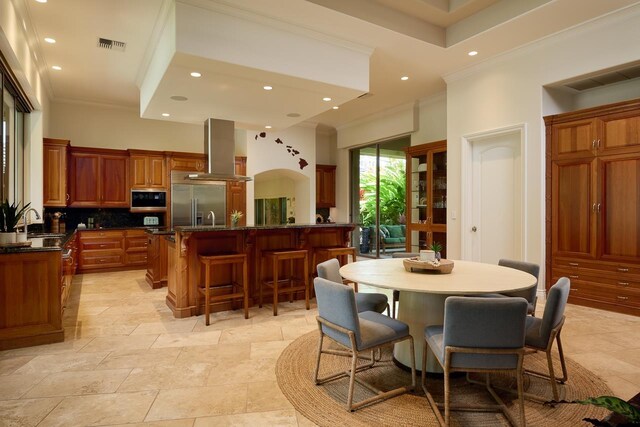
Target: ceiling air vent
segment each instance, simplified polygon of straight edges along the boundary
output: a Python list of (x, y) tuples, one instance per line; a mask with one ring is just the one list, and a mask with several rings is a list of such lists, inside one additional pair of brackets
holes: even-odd
[(98, 47), (106, 49), (119, 51), (124, 52), (126, 47), (126, 43), (124, 42), (103, 38), (98, 38)]
[(590, 77), (588, 78), (570, 82), (564, 85), (578, 91), (582, 91), (623, 81), (634, 79), (640, 77), (640, 66), (636, 65), (631, 67)]

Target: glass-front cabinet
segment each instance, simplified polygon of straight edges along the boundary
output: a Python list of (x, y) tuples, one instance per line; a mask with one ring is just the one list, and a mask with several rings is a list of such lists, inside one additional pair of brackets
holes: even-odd
[(412, 252), (430, 248), (434, 242), (440, 244), (442, 248), (441, 253), (442, 258), (446, 258), (446, 218), (447, 196), (447, 164), (446, 141), (440, 141), (407, 148), (407, 204), (408, 208), (407, 223), (408, 228), (407, 251)]

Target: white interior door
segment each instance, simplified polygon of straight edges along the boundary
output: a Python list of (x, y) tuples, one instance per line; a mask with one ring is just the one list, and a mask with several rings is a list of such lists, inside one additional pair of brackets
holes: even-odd
[(472, 167), (470, 203), (471, 209), (469, 230), (464, 231), (470, 235), (466, 241), (470, 244), (471, 260), (480, 262), (496, 264), (500, 258), (523, 259), (524, 219), (523, 170), (521, 154), (521, 131), (509, 132), (470, 140), (471, 145)]

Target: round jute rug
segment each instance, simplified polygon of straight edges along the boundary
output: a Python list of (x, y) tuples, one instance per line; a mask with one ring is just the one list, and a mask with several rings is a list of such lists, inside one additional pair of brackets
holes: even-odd
[[(319, 386), (314, 385), (313, 378), (319, 332), (313, 331), (295, 340), (282, 353), (276, 364), (276, 376), (281, 390), (294, 407), (310, 420), (321, 426), (436, 426), (437, 421), (419, 385), (420, 376), (416, 392), (399, 396), (350, 412), (346, 411), (345, 406), (349, 379), (344, 378)], [(564, 404), (552, 407), (525, 399), (526, 423), (531, 426), (574, 426), (587, 425), (582, 419), (586, 417), (602, 419), (608, 413), (605, 409), (589, 406)], [(612, 394), (604, 382), (595, 375), (571, 360), (567, 359), (569, 378), (566, 384), (559, 386), (560, 398), (568, 400)], [(359, 378), (366, 380), (382, 390), (386, 390), (410, 383), (410, 374), (393, 364), (391, 348), (387, 348), (384, 352), (379, 366), (358, 374)], [(452, 379), (452, 404), (490, 404), (494, 402), (484, 387), (467, 383), (463, 374)], [(486, 426), (509, 425), (500, 413), (487, 413), (454, 411), (452, 415), (452, 425), (465, 426)], [(525, 375), (525, 391), (548, 399), (552, 398), (549, 381)], [(337, 356), (323, 355), (320, 376), (349, 368), (349, 359)], [(427, 377), (428, 386), (437, 403), (443, 401), (443, 381), (441, 376), (433, 375)], [(525, 356), (525, 367), (546, 373), (546, 359), (544, 353)], [(492, 375), (492, 384), (515, 388), (515, 378), (505, 375)], [(518, 419), (516, 396), (509, 393), (499, 392), (514, 417)], [(356, 383), (354, 402), (370, 396), (371, 392)], [(557, 371), (561, 369), (556, 359)], [(325, 339), (325, 347), (331, 340)], [(331, 347), (337, 347), (334, 342)]]

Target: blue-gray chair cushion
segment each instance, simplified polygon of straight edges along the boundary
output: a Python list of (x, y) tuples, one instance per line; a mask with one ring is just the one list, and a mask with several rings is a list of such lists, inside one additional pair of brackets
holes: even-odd
[(388, 303), (388, 298), (386, 295), (378, 293), (356, 293), (355, 296), (357, 311), (361, 313), (369, 311), (373, 311), (379, 313), (383, 313), (387, 309)]
[[(354, 290), (349, 287), (321, 278), (315, 278), (314, 281), (319, 316), (343, 328), (354, 331), (357, 340), (359, 340), (359, 320), (357, 314)], [(324, 333), (341, 344), (351, 348), (351, 343), (347, 334), (322, 325), (322, 329)]]
[[(525, 319), (528, 305), (526, 300), (522, 298), (486, 298), (464, 297), (448, 297), (445, 302), (444, 326), (442, 328), (442, 338), (437, 337), (439, 331), (430, 327), (425, 328), (425, 338), (429, 344), (440, 345), (432, 348), (435, 353), (440, 352), (438, 358), (444, 361), (444, 354), (446, 346), (489, 349), (495, 348), (508, 349), (516, 349), (524, 346), (525, 334)], [(517, 355), (477, 354), (454, 353), (451, 360), (451, 368), (511, 369), (517, 366)]]
[(361, 339), (358, 343), (358, 350), (361, 351), (366, 349), (373, 348), (385, 343), (409, 336), (409, 328), (407, 324), (376, 312), (371, 311), (367, 311), (359, 314), (360, 335)]
[(339, 262), (336, 258), (332, 258), (317, 265), (317, 271), (318, 277), (337, 283), (342, 283), (343, 279), (339, 273), (339, 269), (340, 267)]
[[(508, 293), (510, 294), (489, 293), (483, 294), (473, 295), (474, 297), (491, 298), (500, 298), (521, 297), (526, 299), (529, 301), (525, 296), (521, 295), (514, 295), (519, 292)], [(534, 313), (535, 309), (533, 302), (528, 302), (528, 313), (530, 314)], [(531, 288), (523, 291), (519, 291), (520, 293), (525, 294), (529, 294), (531, 289), (537, 289), (537, 285), (535, 285)]]
[[(388, 303), (388, 299), (386, 295), (378, 293), (359, 293), (355, 295), (357, 310), (359, 312), (370, 311), (374, 311), (381, 313), (386, 310)], [(340, 265), (338, 260), (335, 257), (317, 265), (317, 269), (318, 277), (325, 279), (338, 284), (342, 284), (342, 278), (339, 272)]]
[(530, 316), (526, 320), (526, 328), (525, 343), (527, 346), (534, 347), (540, 349), (546, 349), (548, 342), (548, 336), (545, 340), (540, 334), (540, 327), (542, 323), (542, 319)]
[[(545, 344), (539, 348), (546, 348), (551, 332), (562, 320), (566, 306), (570, 290), (570, 280), (565, 277), (561, 277), (550, 289), (547, 298), (543, 315), (539, 325), (539, 330), (537, 334), (539, 341)], [(531, 324), (531, 328), (539, 323)], [(535, 346), (533, 342), (530, 345)]]

